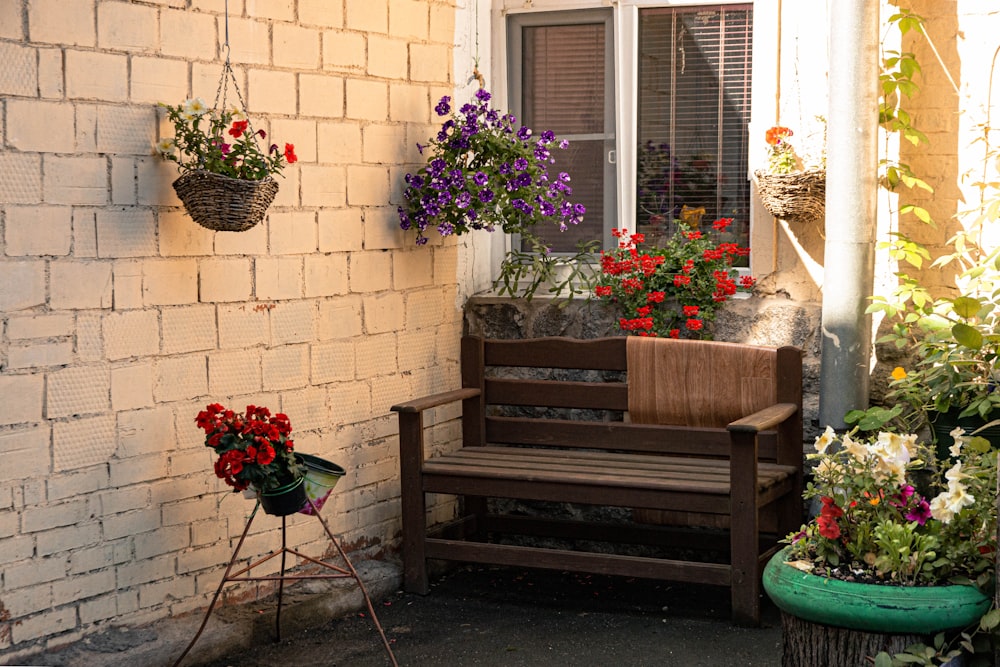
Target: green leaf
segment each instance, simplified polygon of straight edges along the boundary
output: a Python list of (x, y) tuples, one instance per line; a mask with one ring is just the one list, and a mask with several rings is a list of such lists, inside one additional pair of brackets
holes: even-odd
[(952, 334), (956, 341), (967, 348), (976, 350), (981, 349), (983, 342), (983, 336), (978, 330), (971, 326), (963, 323), (957, 323), (952, 328)]
[(1000, 609), (992, 609), (980, 619), (980, 629), (984, 631), (990, 631), (1000, 625)]
[(977, 298), (966, 296), (962, 296), (955, 298), (952, 302), (952, 307), (955, 313), (960, 317), (964, 319), (969, 319), (976, 316), (982, 307), (982, 303)]
[(893, 662), (891, 656), (885, 652), (880, 652), (875, 658), (874, 667), (893, 667)]

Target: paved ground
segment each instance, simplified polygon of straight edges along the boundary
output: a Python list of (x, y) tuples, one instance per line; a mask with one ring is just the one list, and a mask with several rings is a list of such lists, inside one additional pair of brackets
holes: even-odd
[[(728, 589), (525, 569), (464, 566), (434, 580), (429, 596), (401, 593), (399, 564), (381, 561), (354, 562), (375, 602), (376, 610), (401, 667), (575, 667), (579, 665), (718, 667), (779, 666), (782, 640), (777, 612), (765, 598), (762, 628), (736, 628), (729, 623)], [(282, 614), (282, 642), (274, 643), (274, 598), (222, 606), (213, 613), (203, 634), (183, 663), (183, 667), (339, 667), (381, 667), (389, 664), (380, 639), (364, 610), (363, 598), (352, 578), (328, 582), (301, 582), (290, 588)], [(204, 614), (194, 613), (138, 628), (112, 628), (64, 647), (31, 656), (0, 658), (0, 664), (63, 667), (156, 667), (172, 665), (196, 632)]]
[[(766, 604), (763, 625), (760, 629), (734, 628), (728, 621), (728, 591), (724, 589), (545, 571), (467, 566), (437, 581), (427, 597), (396, 592), (376, 605), (376, 610), (401, 666), (540, 666), (549, 667), (585, 665), (720, 667), (780, 665), (781, 635), (776, 609)], [(390, 664), (377, 634), (367, 617), (356, 613), (319, 627), (285, 635), (281, 644), (270, 643), (228, 654), (223, 659), (208, 663), (212, 667), (270, 667), (274, 665), (370, 667)]]

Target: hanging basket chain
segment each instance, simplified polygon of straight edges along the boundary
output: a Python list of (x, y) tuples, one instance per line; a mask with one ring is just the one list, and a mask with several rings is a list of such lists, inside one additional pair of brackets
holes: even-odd
[[(225, 6), (224, 25), (225, 40), (222, 47), (225, 52), (223, 67), (212, 108), (222, 113), (226, 113), (226, 106), (228, 98), (228, 88), (230, 80), (239, 102), (239, 109), (247, 123), (247, 127), (256, 145), (260, 148), (258, 136), (253, 127), (248, 110), (248, 107), (244, 99), (237, 79), (230, 60), (229, 25), (228, 0), (226, 0)], [(219, 139), (223, 139), (220, 134)]]

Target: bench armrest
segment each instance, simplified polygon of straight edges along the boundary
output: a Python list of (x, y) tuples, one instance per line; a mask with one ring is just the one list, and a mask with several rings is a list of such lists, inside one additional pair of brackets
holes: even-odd
[(730, 423), (727, 428), (730, 432), (747, 433), (755, 433), (775, 427), (795, 415), (798, 411), (798, 405), (791, 403), (779, 403), (767, 407), (757, 412)]
[(392, 406), (391, 411), (402, 413), (418, 413), (428, 409), (449, 403), (474, 397), (480, 395), (480, 390), (476, 388), (464, 388), (435, 394)]

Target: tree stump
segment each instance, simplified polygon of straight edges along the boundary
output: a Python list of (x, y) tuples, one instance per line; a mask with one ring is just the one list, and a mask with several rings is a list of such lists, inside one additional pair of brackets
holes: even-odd
[(783, 642), (782, 667), (869, 667), (879, 652), (886, 651), (891, 655), (902, 651), (913, 644), (927, 639), (916, 634), (898, 634), (872, 633), (829, 626), (806, 621), (786, 613), (782, 612)]

